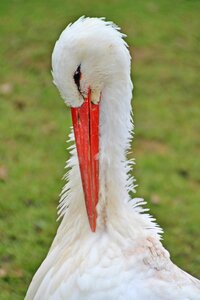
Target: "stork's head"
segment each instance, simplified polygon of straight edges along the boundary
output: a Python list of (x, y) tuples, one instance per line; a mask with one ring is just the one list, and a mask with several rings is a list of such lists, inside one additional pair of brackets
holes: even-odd
[(52, 65), (54, 82), (66, 104), (70, 105), (72, 112), (72, 116), (81, 176), (88, 217), (91, 229), (95, 232), (96, 224), (96, 206), (98, 202), (99, 188), (99, 161), (98, 157), (99, 149), (99, 102), (105, 100), (101, 96), (105, 86), (112, 86), (113, 82), (116, 82), (121, 79), (121, 75), (125, 70), (130, 69), (130, 57), (122, 35), (114, 24), (97, 18), (81, 18), (74, 23), (69, 25), (62, 33), (55, 46), (52, 57)]

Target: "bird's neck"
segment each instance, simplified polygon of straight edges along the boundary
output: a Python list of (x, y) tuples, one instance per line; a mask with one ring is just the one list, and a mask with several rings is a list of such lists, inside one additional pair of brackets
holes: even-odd
[(129, 148), (131, 137), (132, 128), (131, 109), (132, 85), (129, 79), (123, 81), (112, 83), (114, 84), (105, 88), (102, 94), (102, 99), (100, 105), (100, 154), (99, 158), (100, 172), (100, 193), (98, 209), (100, 215), (100, 211), (105, 211), (106, 208), (111, 205), (116, 205), (120, 202), (128, 201), (129, 197), (129, 191), (132, 187), (132, 183), (129, 177), (130, 163), (126, 158), (127, 151)]
[[(99, 165), (100, 169), (99, 180), (99, 201), (97, 207), (97, 229), (106, 226), (106, 222), (108, 213), (115, 210), (129, 200), (129, 191), (133, 186), (128, 174), (130, 169), (130, 164), (125, 157), (130, 143), (132, 127), (131, 110), (132, 85), (129, 74), (125, 74), (123, 80), (116, 81), (112, 84), (108, 85), (103, 89), (100, 106), (100, 142)], [(64, 215), (62, 223), (60, 227), (67, 229), (79, 225), (82, 231), (85, 223), (88, 231), (89, 229), (85, 206), (82, 186), (76, 149), (72, 149), (71, 157), (68, 163), (70, 170), (67, 177), (68, 181), (62, 192), (60, 207), (60, 216)]]
[[(58, 247), (60, 249), (70, 249), (75, 245), (79, 249), (84, 239), (97, 239), (107, 235), (112, 239), (124, 247), (133, 246), (133, 241), (137, 242), (142, 240), (141, 236), (147, 236), (151, 235), (159, 239), (159, 234), (163, 231), (152, 221), (151, 216), (144, 214), (144, 209), (140, 206), (144, 204), (143, 199), (134, 198), (130, 201), (129, 191), (134, 188), (131, 177), (129, 175), (130, 165), (126, 158), (126, 153), (129, 147), (131, 136), (132, 127), (131, 114), (131, 106), (132, 86), (129, 76), (127, 79), (115, 85), (106, 87), (102, 93), (102, 98), (100, 106), (100, 152), (99, 154), (100, 178), (99, 201), (97, 207), (97, 226), (95, 234), (92, 234), (89, 224), (87, 216), (78, 161), (76, 148), (71, 149), (71, 157), (68, 162), (69, 172), (66, 177), (67, 183), (64, 188), (61, 196), (60, 207), (60, 215), (63, 219), (59, 227), (51, 249)], [(71, 136), (73, 140), (73, 133)]]

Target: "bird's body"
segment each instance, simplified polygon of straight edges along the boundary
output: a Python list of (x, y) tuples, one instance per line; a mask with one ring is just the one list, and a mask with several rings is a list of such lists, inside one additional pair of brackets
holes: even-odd
[[(99, 163), (99, 170), (95, 168), (95, 174), (99, 174), (99, 181), (92, 181), (91, 186), (98, 186), (98, 198), (95, 210), (87, 205), (93, 202), (85, 191), (84, 181), (88, 173), (80, 167), (82, 163), (80, 150), (81, 146), (77, 143), (78, 155), (75, 147), (71, 151), (71, 157), (68, 163), (69, 170), (67, 183), (63, 190), (60, 205), (60, 214), (63, 218), (48, 255), (33, 278), (25, 299), (30, 300), (147, 300), (200, 300), (200, 282), (180, 269), (171, 262), (169, 254), (160, 243), (160, 235), (162, 231), (142, 207), (144, 203), (142, 199), (130, 199), (129, 192), (134, 189), (133, 181), (129, 175), (131, 163), (126, 160), (126, 153), (129, 147), (132, 129), (131, 112), (132, 85), (130, 77), (130, 56), (121, 34), (113, 24), (94, 18), (82, 18), (66, 29), (62, 34), (55, 47), (52, 60), (54, 80), (66, 102), (76, 109), (82, 107), (88, 88), (92, 91), (87, 98), (100, 107), (99, 136), (99, 152), (94, 161)], [(76, 141), (81, 133), (74, 124)], [(89, 175), (94, 175), (94, 169), (90, 169)], [(93, 150), (89, 149), (92, 161)], [(72, 132), (71, 140), (75, 139)], [(92, 109), (97, 107), (92, 104)]]
[(136, 237), (129, 246), (126, 239), (127, 237), (122, 238), (118, 232), (103, 233), (96, 236), (85, 237), (85, 239), (74, 236), (76, 242), (72, 241), (72, 246), (60, 242), (53, 247), (34, 278), (28, 295), (26, 299), (43, 300), (133, 300), (192, 300), (200, 300), (200, 289), (198, 281), (184, 272), (173, 264), (170, 260), (168, 252), (164, 249), (158, 240), (152, 236), (141, 238), (141, 236)]
[[(30, 293), (27, 299), (62, 300), (68, 299), (71, 300), (142, 300), (169, 300), (173, 299), (180, 300), (200, 300), (199, 284), (198, 281), (182, 271), (171, 262), (168, 253), (157, 240), (150, 236), (146, 238), (137, 237), (135, 243), (130, 246), (121, 245), (118, 239), (118, 232), (115, 235), (103, 233), (97, 236), (88, 237), (84, 239), (77, 240), (70, 249), (68, 245), (62, 247), (58, 244), (55, 248), (51, 250), (43, 264), (38, 271), (36, 279), (40, 282), (33, 281), (34, 287), (39, 288), (34, 296)], [(142, 245), (137, 245), (139, 240)]]

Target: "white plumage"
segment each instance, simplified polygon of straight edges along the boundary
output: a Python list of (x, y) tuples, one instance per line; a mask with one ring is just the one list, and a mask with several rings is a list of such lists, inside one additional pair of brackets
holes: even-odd
[[(145, 212), (143, 199), (130, 199), (129, 192), (134, 189), (133, 179), (129, 175), (131, 164), (126, 158), (126, 153), (129, 148), (132, 128), (131, 109), (132, 85), (130, 77), (130, 56), (122, 35), (114, 24), (97, 18), (81, 18), (65, 29), (56, 44), (53, 52), (52, 63), (54, 81), (66, 103), (74, 107), (82, 105), (84, 96), (90, 86), (92, 101), (96, 103), (100, 100), (100, 140), (99, 163), (100, 170), (99, 179), (99, 201), (97, 207), (97, 224), (95, 232), (91, 232), (87, 217), (77, 155), (76, 148), (71, 149), (71, 157), (68, 162), (69, 172), (66, 177), (68, 180), (62, 192), (59, 208), (59, 214), (63, 218), (49, 252), (46, 258), (31, 281), (25, 300), (155, 300), (200, 300), (200, 282), (180, 269), (171, 262), (169, 254), (160, 243), (160, 235), (162, 231), (150, 215)], [(82, 75), (79, 92), (73, 78), (74, 72), (81, 63)], [(74, 136), (72, 132), (69, 139), (74, 140)]]

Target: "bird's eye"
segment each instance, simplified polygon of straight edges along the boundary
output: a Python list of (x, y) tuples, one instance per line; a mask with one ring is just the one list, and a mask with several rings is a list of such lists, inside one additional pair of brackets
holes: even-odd
[(77, 87), (79, 92), (80, 92), (80, 86), (81, 72), (81, 65), (79, 65), (75, 72), (73, 77), (74, 79), (74, 81)]

